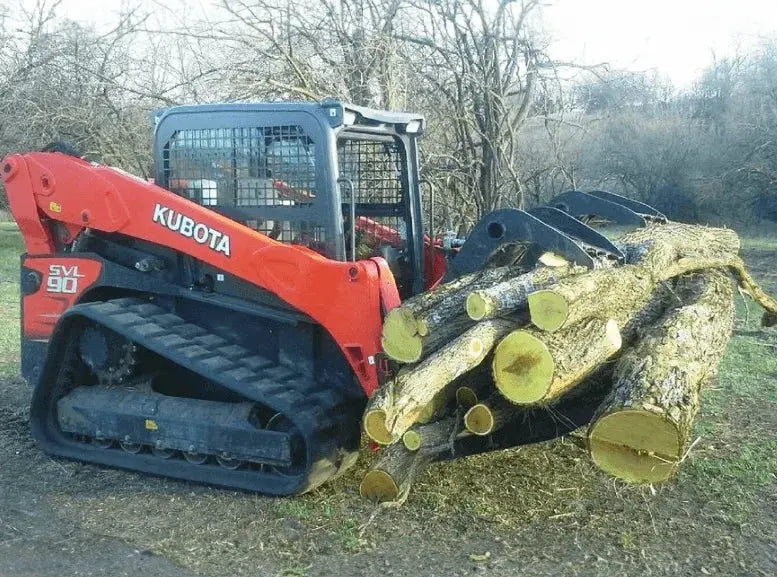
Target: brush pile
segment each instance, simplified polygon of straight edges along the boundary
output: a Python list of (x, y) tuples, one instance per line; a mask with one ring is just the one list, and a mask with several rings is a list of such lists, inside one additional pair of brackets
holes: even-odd
[(734, 231), (675, 223), (656, 224), (625, 234), (616, 243), (626, 256), (625, 263), (599, 262), (594, 270), (576, 266), (548, 252), (529, 270), (519, 265), (494, 268), (465, 276), (408, 300), (387, 314), (383, 328), (383, 351), (401, 367), (394, 376), (378, 389), (367, 404), (363, 426), (369, 438), (384, 447), (378, 461), (365, 476), (360, 489), (363, 496), (381, 501), (403, 500), (416, 474), (432, 461), (456, 456), (456, 447), (476, 437), (484, 439), (501, 434), (499, 446), (519, 445), (527, 441), (510, 437), (511, 425), (541, 412), (595, 398), (597, 402), (587, 416), (587, 445), (594, 462), (604, 471), (631, 482), (652, 483), (671, 478), (688, 447), (701, 387), (714, 377), (731, 335), (733, 319), (733, 280), (771, 314), (777, 313), (777, 303), (756, 285), (739, 256), (739, 239)]

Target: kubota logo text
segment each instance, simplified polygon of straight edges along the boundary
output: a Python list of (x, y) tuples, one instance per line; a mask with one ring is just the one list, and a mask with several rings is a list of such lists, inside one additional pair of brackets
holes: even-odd
[(217, 252), (220, 252), (229, 257), (230, 255), (230, 236), (212, 228), (205, 224), (196, 222), (191, 218), (183, 215), (167, 207), (156, 204), (153, 215), (153, 222), (158, 223), (188, 238), (194, 239), (197, 243), (206, 245), (211, 249)]
[(77, 265), (71, 266), (53, 264), (49, 266), (49, 272), (46, 285), (46, 292), (64, 294), (75, 294), (78, 290), (78, 283), (80, 278), (84, 278), (85, 275), (80, 274)]

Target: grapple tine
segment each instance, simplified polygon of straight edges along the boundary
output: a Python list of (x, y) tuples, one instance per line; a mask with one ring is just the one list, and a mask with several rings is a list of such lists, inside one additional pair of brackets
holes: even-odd
[(593, 249), (599, 254), (622, 262), (625, 258), (620, 249), (605, 236), (572, 216), (558, 209), (548, 206), (543, 206), (530, 209), (529, 213), (555, 228), (580, 241), (588, 248)]
[(640, 215), (647, 220), (653, 221), (664, 222), (668, 220), (665, 215), (649, 205), (620, 195), (611, 192), (599, 190), (593, 190), (585, 193), (603, 200), (616, 203), (627, 208)]
[(636, 212), (624, 204), (580, 191), (572, 190), (560, 194), (550, 201), (549, 205), (574, 217), (586, 215), (596, 215), (618, 224), (626, 225), (645, 226), (646, 220), (643, 214)]
[(599, 191), (584, 192), (571, 189), (555, 197), (549, 204), (526, 211), (515, 209), (500, 209), (484, 217), (475, 227), (458, 254), (452, 261), (445, 277), (447, 281), (482, 268), (490, 256), (502, 245), (517, 241), (525, 241), (534, 244), (533, 254), (539, 251), (552, 251), (576, 264), (593, 268), (597, 257), (604, 257), (622, 262), (625, 257), (619, 248), (606, 237), (581, 221), (578, 217), (590, 215), (601, 217), (620, 225), (646, 226), (647, 222), (667, 222), (667, 217), (649, 205), (609, 192)]
[(519, 209), (499, 209), (487, 215), (477, 224), (457, 255), (449, 265), (446, 281), (452, 280), (462, 275), (482, 269), (489, 256), (503, 244), (522, 240), (535, 244), (543, 251), (552, 251), (579, 265), (594, 268), (594, 259), (580, 243), (560, 230), (546, 223), (535, 216)]

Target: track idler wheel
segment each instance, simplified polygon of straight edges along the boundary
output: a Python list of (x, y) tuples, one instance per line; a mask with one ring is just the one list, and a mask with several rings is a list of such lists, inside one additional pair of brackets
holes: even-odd
[(119, 443), (120, 447), (126, 452), (132, 454), (136, 454), (142, 451), (143, 445), (139, 443), (133, 443), (128, 439)]
[(238, 469), (241, 465), (242, 461), (232, 458), (227, 455), (223, 455), (216, 458), (219, 465), (225, 469), (234, 470)]
[(185, 460), (192, 464), (200, 465), (205, 463), (208, 458), (207, 454), (192, 452), (188, 451), (183, 453)]

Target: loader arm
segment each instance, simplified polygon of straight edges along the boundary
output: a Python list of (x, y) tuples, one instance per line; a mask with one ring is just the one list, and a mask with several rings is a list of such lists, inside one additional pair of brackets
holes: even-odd
[(379, 383), (375, 356), (380, 350), (382, 311), (398, 305), (399, 298), (394, 279), (385, 261), (379, 258), (352, 262), (333, 261), (305, 247), (281, 243), (167, 190), (110, 167), (91, 163), (65, 154), (36, 152), (9, 156), (2, 162), (2, 176), (12, 211), (20, 227), (30, 254), (50, 254), (58, 251), (48, 220), (63, 224), (70, 243), (85, 228), (111, 233), (117, 233), (165, 246), (190, 256), (273, 293), (323, 326), (336, 341), (366, 393), (370, 395)]

